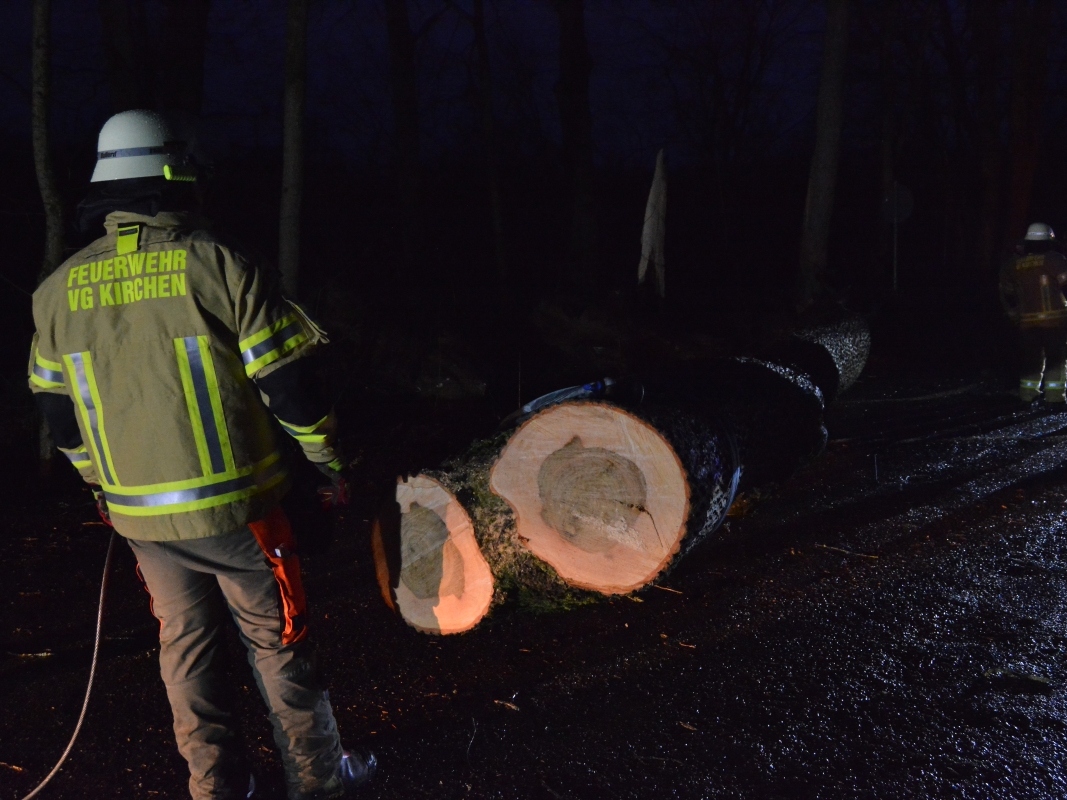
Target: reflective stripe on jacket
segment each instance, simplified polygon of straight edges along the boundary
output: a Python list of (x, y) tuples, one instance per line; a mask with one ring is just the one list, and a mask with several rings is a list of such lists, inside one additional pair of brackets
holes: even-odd
[(163, 213), (151, 218), (117, 211), (106, 218), (106, 235), (65, 262), (34, 294), (34, 316), (37, 330), (32, 347), (29, 380), (32, 391), (66, 393), (73, 399), (85, 449), (67, 454), (77, 467), (85, 467), (103, 487), (117, 531), (131, 538), (150, 540), (187, 539), (229, 533), (266, 514), (287, 490), (287, 478), (267, 411), (252, 380), (306, 354), (325, 337), (298, 307), (282, 298), (274, 283), (237, 253), (193, 225), (187, 214)]

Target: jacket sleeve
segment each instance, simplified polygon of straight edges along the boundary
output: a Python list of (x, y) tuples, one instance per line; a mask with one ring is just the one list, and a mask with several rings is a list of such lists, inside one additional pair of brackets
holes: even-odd
[(317, 464), (336, 464), (335, 469), (343, 467), (343, 458), (337, 443), (337, 418), (319, 391), (315, 377), (308, 368), (306, 359), (298, 359), (281, 365), (256, 379), (256, 384), (264, 396), (267, 406), (278, 420), (282, 428), (298, 442), (308, 460)]
[(329, 342), (324, 333), (299, 306), (283, 297), (275, 279), (263, 270), (219, 245), (220, 256), (223, 260), (233, 302), (239, 349), (246, 374), (249, 378), (258, 379), (281, 367), (306, 355), (317, 345)]
[(39, 411), (47, 423), (54, 442), (60, 451), (68, 458), (84, 480), (91, 484), (98, 484), (99, 480), (89, 453), (83, 441), (73, 402), (68, 392), (62, 364), (56, 360), (57, 354), (49, 351), (47, 340), (42, 343), (42, 336), (35, 334), (32, 345), (28, 370), (29, 384)]

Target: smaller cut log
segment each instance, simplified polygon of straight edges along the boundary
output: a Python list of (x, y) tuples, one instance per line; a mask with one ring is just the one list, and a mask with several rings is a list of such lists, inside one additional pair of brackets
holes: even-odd
[(398, 480), (394, 502), (389, 502), (372, 527), (372, 542), (379, 585), (386, 602), (417, 630), (428, 633), (445, 634), (463, 632), (475, 626), (488, 612), (494, 593), (494, 578), (477, 544), (470, 517), (453, 495), (434, 479), (421, 475)]

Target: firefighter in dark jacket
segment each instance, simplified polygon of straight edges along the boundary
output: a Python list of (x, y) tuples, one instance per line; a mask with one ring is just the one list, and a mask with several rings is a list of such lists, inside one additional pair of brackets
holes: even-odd
[(196, 214), (188, 182), (196, 179), (183, 144), (161, 114), (129, 110), (110, 118), (101, 130), (91, 193), (79, 208), (81, 219), (104, 235), (66, 261), (34, 293), (35, 329), (28, 380), (58, 446), (94, 490), (103, 514), (131, 546), (160, 624), (160, 667), (172, 711), (178, 748), (190, 767), (189, 791), (194, 800), (252, 797), (254, 782), (236, 746), (227, 687), (221, 680), (221, 634), (231, 618), (236, 623), (273, 725), (291, 800), (343, 797), (374, 774), (374, 756), (343, 751), (328, 696), (319, 679), (307, 627), (300, 564), (288, 518), (278, 505), (290, 482), (270, 414), (300, 445), (306, 457), (330, 477), (338, 499), (346, 491), (334, 415), (303, 374), (306, 356), (326, 337), (299, 307), (282, 297), (272, 279), (247, 258), (206, 231)]
[(1014, 256), (1002, 271), (999, 285), (1001, 301), (1009, 317), (1020, 330), (1020, 365), (1019, 396), (1025, 402), (1030, 402), (1041, 396), (1043, 390), (1045, 403), (1065, 403), (1067, 386), (1067, 301), (1062, 290), (1067, 283), (1067, 258), (1056, 249), (1054, 231), (1045, 223), (1032, 223)]

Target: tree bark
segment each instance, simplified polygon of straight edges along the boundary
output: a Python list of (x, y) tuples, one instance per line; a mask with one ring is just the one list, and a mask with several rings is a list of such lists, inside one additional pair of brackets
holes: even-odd
[(304, 114), (306, 90), (306, 55), (308, 0), (289, 0), (286, 35), (285, 80), (283, 106), (283, 134), (282, 179), (279, 234), (279, 266), (283, 290), (291, 297), (296, 297), (299, 285), (301, 208), (304, 177)]
[(587, 291), (593, 287), (598, 259), (598, 238), (594, 192), (593, 146), (589, 83), (592, 69), (584, 23), (584, 0), (556, 0), (555, 6), (559, 21), (560, 39), (560, 75), (556, 90), (561, 123), (563, 161), (570, 185), (571, 201), (571, 244), (574, 263), (569, 283)]
[(844, 84), (848, 36), (848, 0), (827, 0), (827, 15), (823, 57), (816, 113), (816, 137), (809, 177), (800, 250), (800, 263), (797, 304), (801, 311), (808, 309), (816, 300), (825, 281), (829, 234), (833, 209), (843, 116)]
[(127, 110), (152, 107), (153, 64), (150, 58), (145, 59), (146, 41), (145, 10), (143, 0), (99, 0), (99, 9), (103, 30), (103, 44), (108, 73), (112, 112), (116, 113)]
[[(409, 274), (423, 274), (427, 271), (420, 269), (421, 233), (420, 200), (420, 145), (417, 68), (416, 63), (416, 39), (411, 27), (405, 0), (385, 0), (386, 20), (390, 54), (390, 73), (394, 119), (394, 165), (401, 253), (403, 260), (402, 268)], [(434, 274), (424, 274), (432, 285), (427, 286), (428, 293), (432, 295), (436, 283)], [(410, 286), (413, 282), (405, 281), (405, 285)]]
[[(51, 0), (34, 0), (32, 29), (31, 98), (32, 140), (36, 174), (45, 213), (45, 230), (44, 253), (38, 277), (38, 284), (56, 269), (64, 259), (64, 210), (58, 186), (50, 147), (48, 119), (50, 100), (50, 70), (51, 44), (50, 40)], [(42, 475), (49, 475), (53, 462), (54, 446), (46, 423), (42, 417), (38, 425), (38, 442), (39, 470)]]
[(1034, 179), (1037, 169), (1044, 129), (1043, 115), (1046, 95), (1051, 21), (1053, 8), (1051, 0), (1016, 0), (1015, 9), (1014, 52), (1011, 97), (1011, 129), (1010, 182), (1008, 198), (1007, 235), (1009, 239), (1021, 237), (1028, 225)]

